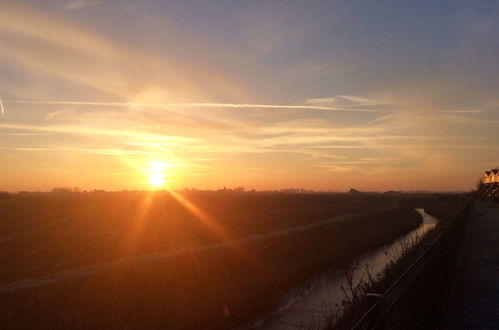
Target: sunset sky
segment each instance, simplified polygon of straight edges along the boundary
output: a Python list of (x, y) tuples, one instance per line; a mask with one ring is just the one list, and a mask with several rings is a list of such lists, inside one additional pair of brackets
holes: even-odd
[(0, 190), (46, 190), (61, 186), (108, 190), (149, 189), (150, 173), (161, 171), (169, 188), (195, 187), (201, 189), (242, 186), (248, 189), (275, 189), (300, 186), (308, 189), (344, 191), (351, 187), (361, 190), (472, 190), (482, 171), (499, 165), (499, 1), (188, 1), (72, 0), (22, 1), (0, 0), (0, 97), (3, 105), (0, 115)]

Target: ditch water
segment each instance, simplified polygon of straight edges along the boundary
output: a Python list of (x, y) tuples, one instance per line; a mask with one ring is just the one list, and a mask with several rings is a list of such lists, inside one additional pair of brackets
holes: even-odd
[[(286, 296), (280, 306), (274, 312), (261, 316), (250, 325), (240, 329), (243, 330), (286, 330), (309, 329), (319, 329), (325, 326), (326, 318), (332, 311), (337, 310), (336, 304), (341, 304), (344, 297), (344, 293), (341, 287), (347, 287), (344, 271), (331, 271), (316, 276)], [(402, 246), (412, 243), (416, 239), (424, 235), (437, 224), (439, 220), (425, 212), (422, 208), (415, 209), (422, 215), (423, 223), (418, 227), (407, 234), (400, 237), (392, 243), (363, 254), (358, 258), (358, 265), (353, 274), (354, 282), (358, 282), (365, 272), (364, 265), (368, 264), (373, 277), (379, 276), (390, 261), (399, 258)]]

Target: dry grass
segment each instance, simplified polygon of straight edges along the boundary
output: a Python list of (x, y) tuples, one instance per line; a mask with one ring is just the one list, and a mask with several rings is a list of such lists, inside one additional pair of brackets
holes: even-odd
[[(327, 315), (328, 321), (327, 329), (350, 329), (370, 307), (372, 302), (367, 301), (364, 295), (368, 292), (383, 293), (395, 282), (414, 260), (426, 250), (424, 243), (433, 242), (447, 226), (452, 225), (453, 229), (460, 226), (459, 222), (467, 215), (469, 203), (469, 195), (438, 195), (433, 198), (413, 198), (404, 200), (403, 204), (413, 207), (425, 205), (425, 211), (439, 218), (440, 222), (423, 237), (416, 237), (411, 241), (401, 244), (396, 254), (389, 256), (390, 260), (380, 276), (373, 278), (368, 265), (364, 265), (364, 275), (358, 283), (351, 280), (355, 268), (362, 266), (354, 263), (353, 268), (344, 270), (348, 285), (344, 290), (344, 299), (341, 306)], [(392, 323), (386, 328), (401, 329), (415, 328), (413, 329), (427, 328), (427, 324), (431, 322), (434, 327), (438, 321), (433, 320), (437, 309), (441, 315), (442, 303), (448, 296), (447, 288), (449, 282), (443, 283), (442, 277), (448, 280), (449, 274), (452, 270), (452, 264), (456, 247), (454, 242), (446, 241), (443, 248), (438, 251), (436, 256), (423, 272), (427, 278), (419, 278), (411, 289), (412, 296), (403, 298), (404, 303), (398, 303), (397, 312), (393, 312)], [(428, 292), (432, 292), (432, 301), (428, 302)], [(420, 301), (421, 305), (414, 305), (415, 300)], [(452, 234), (450, 240), (456, 239)]]
[(336, 267), (352, 259), (357, 254), (390, 241), (418, 225), (421, 217), (407, 207), (375, 212), (380, 207), (393, 205), (393, 199), (381, 196), (252, 194), (233, 194), (197, 193), (186, 196), (223, 229), (224, 237), (165, 193), (151, 196), (140, 193), (112, 193), (106, 194), (78, 194), (17, 197), (1, 203), (0, 244), (1, 281), (4, 283), (95, 263), (182, 247), (201, 245), (304, 224), (329, 217), (362, 211), (368, 214), (341, 221), (230, 245), (190, 251), (163, 259), (121, 264), (98, 273), (41, 286), (29, 287), (0, 295), (0, 325), (4, 328), (73, 328), (80, 329), (111, 328), (136, 329), (140, 328), (211, 329), (230, 328), (273, 308), (283, 294), (308, 277), (327, 268)]

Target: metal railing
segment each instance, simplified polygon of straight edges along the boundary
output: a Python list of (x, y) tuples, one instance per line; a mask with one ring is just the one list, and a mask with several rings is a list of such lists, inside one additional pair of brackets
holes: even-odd
[[(369, 329), (377, 329), (381, 328), (384, 321), (390, 313), (390, 312), (407, 290), (412, 285), (433, 255), (448, 241), (447, 239), (450, 235), (463, 219), (463, 215), (461, 215), (447, 227), (442, 228), (443, 230), (433, 242), (429, 244), (425, 244), (426, 247), (423, 253), (417, 257), (403, 273), (386, 291), (364, 314), (352, 328), (356, 330)], [(468, 211), (465, 209), (464, 214)]]

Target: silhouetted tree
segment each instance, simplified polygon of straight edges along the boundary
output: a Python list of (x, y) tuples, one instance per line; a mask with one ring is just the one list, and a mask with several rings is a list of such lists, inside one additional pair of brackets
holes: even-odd
[(74, 191), (70, 188), (64, 187), (56, 187), (52, 189), (52, 192), (55, 193), (70, 193)]
[(8, 199), (12, 197), (10, 193), (6, 192), (0, 191), (0, 199)]

